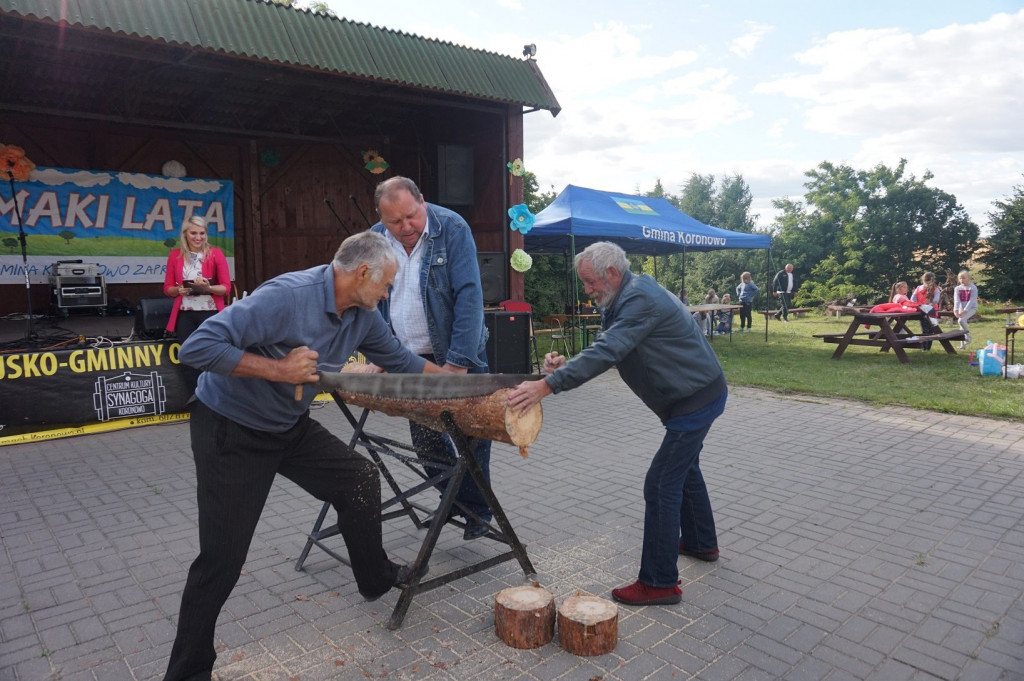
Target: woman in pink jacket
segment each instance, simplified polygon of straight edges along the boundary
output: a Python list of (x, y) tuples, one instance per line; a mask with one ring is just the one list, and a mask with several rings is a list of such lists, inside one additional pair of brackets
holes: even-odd
[[(165, 295), (174, 299), (166, 330), (173, 333), (182, 344), (202, 322), (224, 308), (231, 283), (231, 278), (226, 259), (222, 251), (208, 244), (206, 221), (202, 216), (193, 215), (183, 224), (180, 239), (180, 247), (171, 251), (167, 259), (164, 287)], [(194, 391), (199, 372), (186, 366), (189, 392)]]

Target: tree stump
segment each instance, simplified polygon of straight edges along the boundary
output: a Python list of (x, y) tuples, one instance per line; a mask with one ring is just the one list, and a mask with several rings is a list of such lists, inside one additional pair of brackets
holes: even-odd
[(530, 649), (539, 647), (552, 641), (554, 636), (555, 618), (555, 607), (553, 595), (545, 589), (532, 586), (518, 586), (502, 590), (495, 596), (495, 630), (498, 637), (509, 646), (521, 649)]
[(563, 649), (576, 655), (591, 656), (609, 653), (614, 649), (617, 643), (618, 627), (618, 610), (616, 605), (610, 601), (597, 597), (585, 595), (577, 595), (566, 598), (558, 609), (558, 617), (559, 643)]

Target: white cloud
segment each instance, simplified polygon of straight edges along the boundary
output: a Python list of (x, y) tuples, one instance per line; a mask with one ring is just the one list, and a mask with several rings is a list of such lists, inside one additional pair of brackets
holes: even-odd
[(730, 51), (740, 57), (744, 58), (750, 55), (757, 47), (765, 36), (774, 30), (773, 26), (752, 21), (745, 22), (748, 29), (746, 33), (734, 39), (730, 45)]
[(64, 184), (72, 184), (83, 187), (107, 186), (113, 180), (113, 175), (109, 173), (80, 170), (67, 171), (56, 168), (38, 167), (30, 172), (30, 180), (51, 186), (58, 186)]
[(121, 172), (117, 174), (117, 179), (123, 184), (141, 189), (159, 189), (174, 193), (189, 191), (199, 194), (213, 193), (221, 190), (223, 183), (215, 180), (195, 179), (187, 180), (160, 176)]
[(517, 0), (497, 0), (497, 4), (498, 6), (519, 11), (522, 10), (522, 4)]
[(916, 36), (895, 29), (861, 30), (830, 34), (822, 43), (796, 56), (798, 62), (816, 70), (809, 74), (788, 76), (756, 87), (754, 92), (780, 95), (809, 102), (805, 124), (809, 130), (829, 134), (888, 138), (897, 143), (905, 156), (937, 149), (968, 151), (1016, 151), (1024, 149), (1024, 126), (1020, 125), (1024, 72), (1024, 10), (1014, 15), (1000, 14), (978, 24), (950, 26)]

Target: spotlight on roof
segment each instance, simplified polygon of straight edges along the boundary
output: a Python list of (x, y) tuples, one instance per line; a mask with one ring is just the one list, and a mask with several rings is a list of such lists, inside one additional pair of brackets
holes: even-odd
[(537, 49), (535, 44), (528, 44), (523, 46), (523, 56), (529, 58), (535, 58)]

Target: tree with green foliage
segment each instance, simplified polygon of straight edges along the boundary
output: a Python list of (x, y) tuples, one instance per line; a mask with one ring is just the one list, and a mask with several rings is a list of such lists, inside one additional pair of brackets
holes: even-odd
[[(676, 203), (681, 210), (697, 220), (714, 227), (746, 233), (756, 233), (756, 215), (751, 215), (752, 195), (742, 175), (727, 175), (717, 183), (714, 175), (691, 174)], [(714, 288), (718, 294), (729, 293), (733, 296), (742, 272), (751, 271), (754, 280), (763, 290), (768, 282), (764, 282), (765, 258), (763, 251), (746, 249), (686, 253), (685, 262), (685, 285), (692, 303), (702, 300), (709, 289)]]
[(956, 271), (965, 264), (976, 246), (979, 230), (953, 196), (925, 184), (934, 177), (929, 171), (919, 180), (906, 172), (907, 161), (902, 158), (897, 167), (891, 169), (881, 164), (868, 171), (825, 162), (807, 173), (805, 202), (776, 201), (775, 206), (782, 211), (777, 221), (778, 231), (773, 250), (807, 274), (795, 300), (798, 305), (819, 304), (832, 300), (855, 297), (872, 303), (886, 299), (891, 285), (896, 281), (917, 279), (923, 271)]
[(2, 241), (3, 246), (7, 247), (9, 249), (9, 253), (13, 254), (15, 248), (19, 247), (19, 241), (14, 238), (4, 238)]
[(167, 238), (162, 242), (166, 247), (170, 249), (175, 247), (178, 243), (178, 239), (172, 238)]
[[(533, 265), (524, 275), (525, 297), (533, 309), (533, 318), (538, 321), (547, 315), (562, 312), (569, 294), (567, 289), (566, 258), (559, 254), (532, 254)], [(543, 192), (539, 191), (539, 184), (534, 173), (525, 170), (523, 177), (524, 201), (534, 216), (553, 202), (558, 195), (553, 186)]]
[(270, 0), (275, 4), (298, 9), (304, 9), (314, 13), (322, 14), (333, 17), (337, 16), (326, 1), (320, 0), (313, 0), (309, 2), (298, 2), (294, 0)]
[(66, 244), (70, 245), (72, 239), (76, 238), (77, 235), (73, 231), (69, 230), (63, 230), (56, 235), (58, 236), (66, 241)]
[(996, 210), (988, 214), (993, 231), (986, 243), (987, 248), (978, 258), (985, 266), (986, 281), (985, 292), (988, 298), (1010, 301), (1024, 301), (1024, 228), (1024, 185), (1017, 185), (1013, 190), (1013, 195), (1005, 200), (995, 201)]

